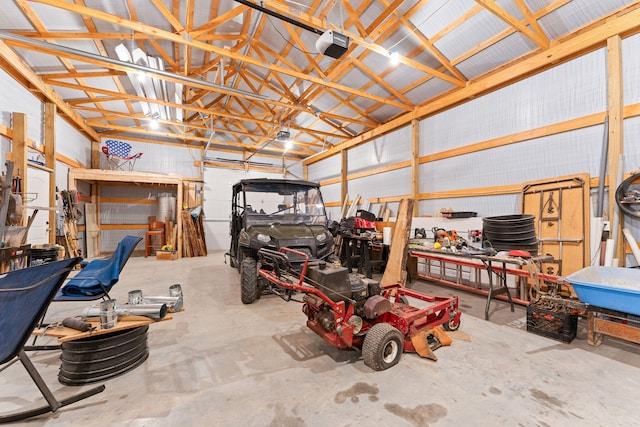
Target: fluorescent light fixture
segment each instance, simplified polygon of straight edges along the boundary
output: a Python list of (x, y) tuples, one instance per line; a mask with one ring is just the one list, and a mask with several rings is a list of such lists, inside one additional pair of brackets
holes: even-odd
[(116, 50), (121, 59), (119, 60), (104, 56), (95, 54), (64, 46), (55, 44), (40, 40), (18, 35), (4, 30), (0, 30), (0, 39), (17, 41), (32, 46), (54, 51), (75, 55), (92, 60), (127, 68), (127, 74), (132, 81), (135, 80), (135, 71), (141, 71), (167, 78), (181, 81), (187, 84), (191, 84), (210, 87), (214, 90), (221, 91), (226, 93), (230, 92), (241, 96), (259, 100), (271, 100), (271, 97), (217, 84), (183, 75), (175, 73), (143, 66), (134, 63), (129, 53), (129, 59), (123, 59), (118, 51), (119, 46), (123, 47), (119, 49), (128, 53), (128, 49), (122, 44), (117, 46)]

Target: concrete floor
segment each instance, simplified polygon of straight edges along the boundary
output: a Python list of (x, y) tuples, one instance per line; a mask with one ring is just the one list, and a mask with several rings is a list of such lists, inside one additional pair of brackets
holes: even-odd
[[(306, 328), (300, 304), (268, 295), (248, 307), (240, 302), (239, 274), (223, 261), (222, 251), (205, 257), (165, 261), (135, 257), (129, 260), (111, 296), (126, 302), (128, 290), (141, 288), (145, 294), (168, 294), (169, 285), (180, 282), (184, 291), (186, 311), (175, 314), (173, 320), (152, 324), (149, 333), (150, 358), (136, 369), (105, 382), (107, 390), (88, 399), (18, 425), (57, 426), (335, 426), (497, 426), (629, 426), (638, 424), (638, 413), (634, 406), (640, 397), (640, 346), (609, 338), (597, 349), (586, 344), (585, 321), (580, 319), (578, 337), (569, 345), (526, 332), (524, 308), (517, 306), (512, 314), (505, 302), (492, 302), (490, 322), (483, 320), (485, 298), (457, 291), (463, 313), (461, 330), (453, 334), (453, 345), (436, 350), (437, 362), (405, 353), (397, 366), (379, 373), (365, 366), (358, 351), (335, 350)], [(42, 397), (19, 362), (0, 373), (0, 412), (5, 413), (42, 403)], [(65, 387), (58, 382), (59, 351), (30, 353), (31, 359), (59, 399), (88, 387)], [(52, 303), (48, 317), (52, 322), (81, 313), (85, 303)], [(451, 289), (416, 281), (410, 286), (439, 295), (454, 294)]]

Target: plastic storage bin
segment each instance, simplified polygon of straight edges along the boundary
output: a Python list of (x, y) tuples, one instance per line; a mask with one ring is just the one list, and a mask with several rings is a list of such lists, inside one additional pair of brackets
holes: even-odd
[(640, 316), (640, 269), (597, 266), (591, 266), (575, 272), (565, 278), (572, 286), (581, 302), (595, 306)]

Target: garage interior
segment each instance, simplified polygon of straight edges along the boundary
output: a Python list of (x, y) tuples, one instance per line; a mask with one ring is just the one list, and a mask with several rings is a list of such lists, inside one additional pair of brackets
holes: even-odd
[[(0, 15), (0, 125), (2, 248), (0, 287), (0, 326), (6, 338), (28, 329), (14, 348), (0, 348), (0, 416), (47, 405), (47, 411), (23, 420), (7, 419), (17, 425), (344, 425), (635, 425), (633, 405), (638, 387), (640, 262), (638, 210), (640, 109), (640, 1), (554, 0), (275, 1), (229, 0), (11, 0)], [(306, 282), (291, 252), (282, 265), (275, 254), (241, 246), (250, 215), (270, 217), (273, 229), (283, 200), (232, 198), (232, 187), (240, 181), (263, 179), (319, 185), (321, 196), (293, 204), (324, 210), (316, 216), (334, 251), (318, 262), (310, 251), (309, 275), (351, 270), (350, 287), (366, 285), (367, 297), (322, 302), (316, 291), (288, 292), (268, 278)], [(71, 364), (84, 375), (92, 363), (68, 361), (74, 346), (104, 340), (139, 332), (139, 355), (106, 374), (74, 382), (63, 375)], [(56, 283), (34, 277), (70, 262), (50, 294), (43, 294), (44, 316), (21, 295)], [(424, 307), (422, 293), (452, 302), (441, 311), (425, 309), (428, 329), (409, 314)], [(400, 335), (401, 350), (388, 362), (383, 351), (394, 346), (385, 336), (372, 345), (377, 325)], [(86, 298), (58, 293), (83, 277), (95, 287)], [(112, 354), (121, 361), (131, 351), (117, 344)], [(258, 283), (256, 298), (246, 299), (247, 287)], [(50, 390), (61, 407), (53, 407), (42, 388)], [(253, 258), (257, 275), (248, 275), (246, 260)], [(336, 315), (341, 303), (354, 311)], [(234, 223), (234, 204), (242, 218)]]

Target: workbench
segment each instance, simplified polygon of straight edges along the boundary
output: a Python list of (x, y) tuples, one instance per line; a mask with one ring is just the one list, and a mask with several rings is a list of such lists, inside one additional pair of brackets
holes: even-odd
[[(431, 249), (421, 245), (409, 245), (410, 256), (427, 261), (425, 273), (418, 273), (419, 278), (432, 281), (463, 290), (486, 295), (487, 299), (485, 307), (485, 320), (489, 320), (489, 311), (492, 298), (497, 298), (509, 302), (512, 313), (514, 310), (514, 302), (524, 305), (528, 305), (528, 279), (533, 278), (533, 274), (523, 267), (534, 264), (539, 268), (541, 263), (551, 261), (552, 257), (547, 255), (528, 258), (505, 256), (492, 256), (481, 253)], [(520, 293), (520, 298), (512, 297), (508, 284), (508, 275), (513, 275), (516, 283), (515, 290)], [(473, 270), (475, 277), (473, 281), (463, 279), (463, 267), (467, 267)], [(452, 281), (446, 276), (446, 264), (451, 264), (456, 273)], [(558, 277), (538, 273), (537, 277), (546, 281), (557, 282)], [(430, 267), (431, 262), (437, 263), (440, 270), (440, 275), (431, 274)], [(481, 271), (486, 271), (487, 277), (486, 289), (482, 287)], [(507, 268), (508, 264), (519, 268)]]

